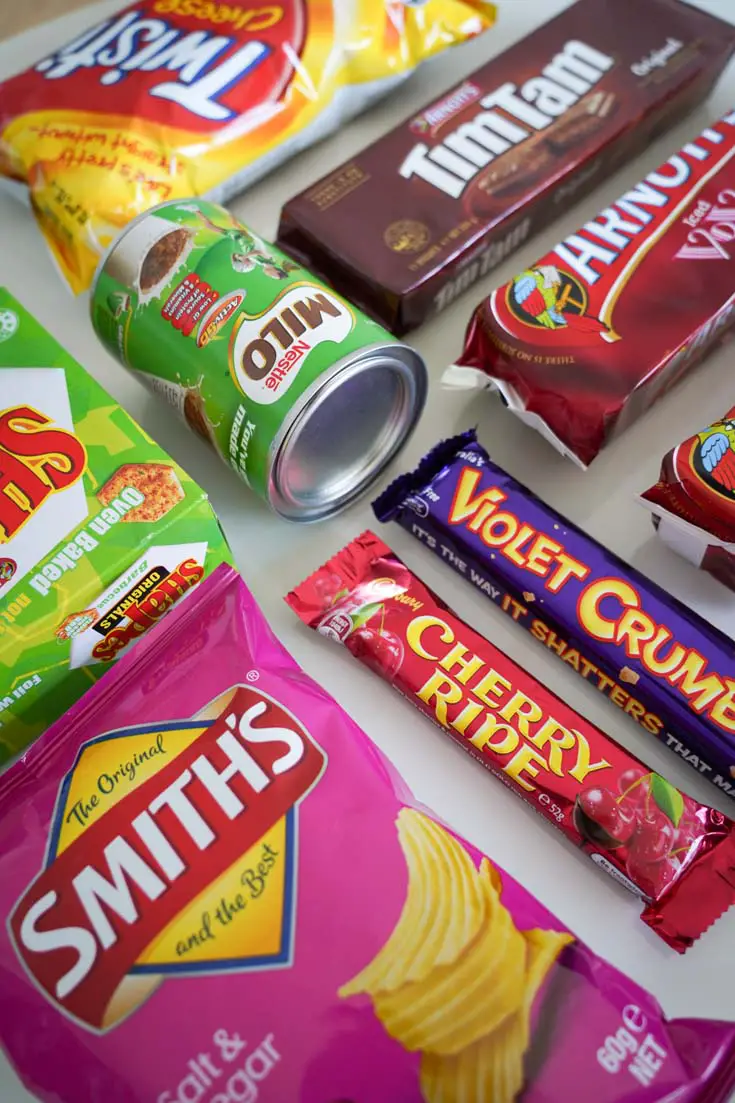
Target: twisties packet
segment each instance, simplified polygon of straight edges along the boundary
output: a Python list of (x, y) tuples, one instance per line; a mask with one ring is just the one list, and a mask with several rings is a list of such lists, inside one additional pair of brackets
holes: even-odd
[(0, 657), (0, 766), (38, 736), (153, 624), (231, 553), (205, 494), (4, 288), (0, 288)]
[(34, 212), (62, 273), (76, 293), (88, 288), (101, 254), (123, 226), (141, 212), (167, 199), (203, 195), (221, 202), (327, 134), (386, 93), (424, 59), (486, 30), (494, 21), (495, 5), (487, 0), (288, 0), (279, 4), (210, 0), (141, 0), (90, 29), (0, 86), (0, 174), (28, 185)]
[(0, 1039), (24, 1082), (45, 1103), (511, 1103), (557, 1103), (594, 1099), (604, 1103), (725, 1103), (735, 1082), (735, 1024), (700, 1020), (666, 1021), (653, 998), (595, 955), (523, 888), (416, 802), (378, 750), (333, 700), (303, 673), (270, 632), (246, 587), (233, 570), (223, 565), (110, 672), (0, 780)]

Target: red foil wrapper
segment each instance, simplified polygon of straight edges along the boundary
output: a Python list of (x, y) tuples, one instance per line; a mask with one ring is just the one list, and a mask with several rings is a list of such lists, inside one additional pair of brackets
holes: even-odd
[(555, 448), (585, 469), (606, 445), (632, 425), (724, 339), (735, 321), (735, 120), (734, 111), (708, 127), (647, 177), (532, 265), (480, 303), (473, 314), (458, 363), (445, 372), (445, 386), (458, 389), (490, 388), (499, 392), (509, 409), (523, 422), (539, 431)]
[(640, 496), (641, 503), (651, 510), (658, 533), (665, 543), (696, 566), (705, 570), (729, 588), (735, 590), (735, 406), (715, 423), (692, 436), (667, 454), (662, 461), (659, 481)]
[(363, 533), (287, 596), (287, 603), (308, 626), (346, 647), (357, 658), (393, 686), (611, 876), (645, 901), (642, 919), (673, 948), (682, 953), (731, 905), (735, 896), (735, 825), (720, 813), (683, 794), (563, 702), (457, 616), (373, 532)]

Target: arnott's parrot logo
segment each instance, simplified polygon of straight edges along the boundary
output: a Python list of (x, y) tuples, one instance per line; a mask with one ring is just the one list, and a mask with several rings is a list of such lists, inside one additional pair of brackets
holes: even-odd
[(699, 433), (693, 456), (693, 464), (697, 472), (712, 489), (735, 500), (735, 421), (726, 419)]
[(526, 270), (516, 277), (509, 288), (508, 305), (514, 317), (528, 325), (552, 331), (569, 330), (603, 337), (610, 333), (608, 327), (597, 318), (587, 313), (588, 301), (587, 295), (580, 282), (570, 275), (551, 265), (545, 265)]

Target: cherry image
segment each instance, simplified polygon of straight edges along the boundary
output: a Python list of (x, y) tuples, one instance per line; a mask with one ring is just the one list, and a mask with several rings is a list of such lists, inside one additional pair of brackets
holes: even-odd
[(401, 640), (393, 633), (382, 630), (378, 627), (364, 625), (350, 634), (349, 639), (352, 653), (372, 670), (385, 677), (392, 678), (401, 667), (404, 656)]
[(640, 808), (645, 804), (650, 790), (650, 784), (651, 774), (640, 767), (633, 767), (623, 773), (618, 780), (618, 787), (620, 794), (620, 802), (628, 805), (632, 808)]
[(694, 843), (706, 833), (706, 829), (699, 819), (694, 816), (690, 816), (685, 813), (680, 821), (677, 829), (675, 835), (673, 847), (674, 851), (688, 850)]
[(636, 821), (629, 811), (621, 806), (617, 797), (611, 790), (596, 786), (581, 792), (576, 799), (574, 810), (574, 822), (581, 835), (593, 843), (609, 850), (625, 845), (630, 839), (636, 829)]
[(645, 894), (656, 899), (674, 880), (678, 871), (677, 863), (668, 858), (651, 862), (643, 859), (637, 853), (633, 852), (628, 855), (626, 866), (628, 876)]
[(345, 590), (344, 582), (336, 573), (324, 572), (318, 575), (313, 582), (315, 594), (322, 607), (326, 609), (335, 603), (337, 596), (340, 592)]
[(653, 811), (643, 818), (639, 819), (631, 845), (631, 853), (639, 860), (644, 863), (657, 862), (668, 856), (672, 849), (675, 841), (676, 831), (671, 822), (664, 816)]

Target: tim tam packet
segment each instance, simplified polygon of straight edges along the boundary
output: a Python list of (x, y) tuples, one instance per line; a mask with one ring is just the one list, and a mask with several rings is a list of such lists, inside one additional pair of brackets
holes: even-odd
[(393, 519), (457, 571), (533, 637), (650, 734), (660, 739), (721, 792), (735, 798), (735, 643), (546, 504), (496, 465), (471, 431), (437, 445), (413, 473), (398, 478), (373, 505), (380, 520)]
[(231, 569), (222, 567), (179, 607), (0, 779), (0, 1038), (25, 1085), (45, 1103), (340, 1103), (448, 1103), (561, 1103), (580, 1098), (616, 1103), (726, 1103), (735, 1083), (735, 1024), (703, 1020), (666, 1021), (654, 998), (594, 954), (512, 878), (417, 803), (379, 751), (330, 697), (303, 673), (271, 633), (243, 583)]
[(735, 113), (731, 113), (704, 131), (624, 196), (479, 305), (471, 319), (460, 360), (444, 374), (445, 385), (457, 389), (493, 388), (518, 418), (540, 432), (560, 452), (585, 468), (610, 440), (622, 433), (702, 359), (731, 326), (735, 296)]
[(651, 511), (658, 534), (668, 546), (698, 567), (711, 574), (730, 589), (735, 589), (735, 407), (722, 418), (674, 448), (663, 459), (658, 482), (640, 495), (640, 502)]
[(588, 855), (598, 867), (646, 903), (641, 917), (665, 942), (683, 954), (735, 901), (735, 824), (720, 813), (687, 797), (575, 711), (461, 619), (372, 533), (366, 531), (288, 595), (287, 602), (307, 625), (338, 643), (394, 687), (465, 750), (543, 816), (568, 841)]
[(132, 418), (79, 366), (7, 291), (0, 288), (0, 697), (0, 764), (23, 748), (67, 708), (166, 611), (231, 554), (204, 492), (147, 436)]
[(466, 79), (286, 204), (281, 215), (278, 243), (398, 334), (405, 333), (440, 311), (546, 225), (705, 98), (730, 57), (735, 43), (735, 28), (675, 0), (581, 0)]
[(38, 222), (65, 279), (76, 293), (88, 288), (102, 252), (130, 220), (162, 201), (197, 195), (221, 202), (323, 137), (388, 92), (424, 60), (485, 30), (494, 23), (495, 5), (487, 0), (428, 0), (417, 5), (405, 0), (287, 0), (278, 4), (212, 0), (140, 0), (94, 26), (0, 86), (0, 174), (27, 185)]

